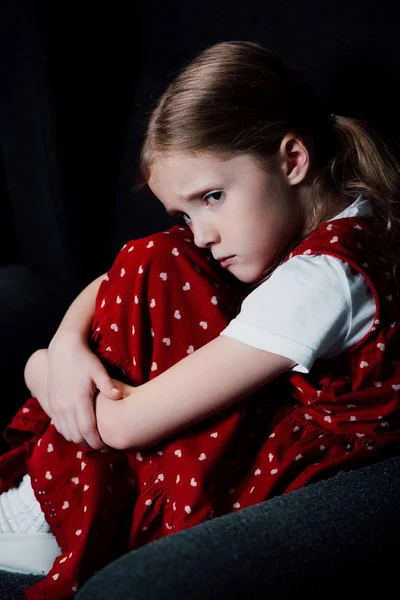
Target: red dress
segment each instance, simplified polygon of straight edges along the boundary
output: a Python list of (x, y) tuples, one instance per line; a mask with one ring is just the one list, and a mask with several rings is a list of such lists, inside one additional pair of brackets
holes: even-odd
[[(14, 448), (0, 458), (0, 493), (17, 484), (25, 472), (30, 473), (33, 489), (62, 552), (46, 578), (24, 591), (28, 599), (69, 599), (90, 576), (117, 557), (139, 546), (221, 515), (238, 510), (346, 470), (377, 461), (399, 452), (400, 432), (399, 406), (400, 372), (398, 356), (398, 301), (391, 272), (379, 260), (379, 236), (372, 217), (351, 217), (323, 224), (291, 254), (325, 253), (340, 258), (364, 275), (374, 294), (377, 307), (375, 325), (361, 341), (335, 359), (316, 361), (309, 375), (290, 371), (229, 408), (147, 450), (100, 453), (66, 441), (54, 428), (34, 397), (26, 401), (4, 434)], [(129, 242), (123, 247), (98, 291), (90, 345), (113, 376), (134, 386), (145, 383), (215, 337), (237, 313), (248, 289), (211, 259), (209, 252), (195, 247), (189, 227), (178, 227)]]

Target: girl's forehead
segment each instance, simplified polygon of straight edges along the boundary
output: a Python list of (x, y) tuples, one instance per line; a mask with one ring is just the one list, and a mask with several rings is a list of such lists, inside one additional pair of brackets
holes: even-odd
[(222, 161), (217, 156), (209, 154), (185, 154), (165, 154), (157, 156), (152, 162), (150, 168), (149, 185), (154, 184), (161, 180), (168, 181), (178, 181), (182, 182), (188, 179), (194, 179), (199, 177), (212, 176), (226, 172), (228, 165), (227, 161)]
[(153, 157), (152, 164), (152, 168), (161, 166), (174, 167), (176, 166), (181, 167), (187, 165), (193, 166), (207, 164), (213, 165), (227, 160), (214, 153), (208, 152), (197, 152), (195, 153), (184, 152), (180, 153), (160, 153)]
[(192, 178), (195, 176), (224, 176), (241, 169), (258, 167), (255, 158), (247, 154), (243, 154), (229, 157), (209, 152), (201, 153), (171, 153), (158, 154), (153, 160), (150, 166), (150, 173), (149, 182), (152, 180), (157, 180), (161, 177), (184, 177), (186, 174)]

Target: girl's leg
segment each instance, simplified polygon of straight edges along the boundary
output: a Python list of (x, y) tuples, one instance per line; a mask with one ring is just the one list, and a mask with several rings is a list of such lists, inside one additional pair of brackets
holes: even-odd
[[(91, 343), (94, 351), (103, 361), (112, 376), (125, 380), (132, 385), (139, 385), (154, 377), (194, 350), (217, 336), (237, 311), (243, 291), (234, 278), (211, 259), (210, 252), (196, 248), (189, 229), (176, 227), (171, 230), (128, 243), (120, 252), (99, 290), (93, 323)], [(155, 523), (154, 515), (162, 514), (162, 506), (165, 502), (165, 490), (158, 487), (157, 474), (159, 455), (153, 448), (143, 453), (123, 453), (115, 451), (104, 454), (69, 443), (50, 425), (36, 444), (28, 468), (35, 494), (62, 551), (49, 574), (37, 587), (53, 593), (64, 593), (68, 586), (75, 588), (91, 574), (128, 549), (133, 513), (134, 527), (148, 518)], [(154, 501), (147, 514), (148, 505), (137, 503), (144, 492), (152, 494)]]
[(34, 495), (29, 475), (25, 474), (20, 485), (0, 494), (0, 533), (24, 533), (47, 532), (51, 531), (45, 520), (39, 504)]
[[(167, 232), (158, 233), (125, 245), (99, 289), (94, 324), (93, 344), (97, 355), (101, 357), (111, 374), (124, 378), (132, 385), (140, 385), (155, 377), (203, 345), (217, 337), (238, 311), (247, 291), (246, 287), (213, 261), (210, 252), (195, 247), (190, 229), (175, 227)], [(135, 505), (130, 541), (131, 549), (198, 523), (217, 514), (235, 510), (236, 503), (229, 490), (251, 466), (260, 439), (264, 438), (265, 423), (269, 421), (268, 410), (273, 410), (271, 401), (263, 417), (246, 414), (246, 401), (234, 406), (152, 448), (139, 452), (127, 452), (131, 471), (135, 474), (139, 500)], [(190, 382), (188, 382), (188, 401), (190, 401)]]
[(245, 286), (224, 270), (212, 258), (210, 251), (197, 248), (193, 242), (193, 237), (189, 228), (176, 226), (169, 230), (127, 243), (120, 252), (110, 271), (100, 286), (93, 325), (93, 340), (95, 350), (112, 369), (122, 368), (128, 380), (134, 385), (140, 385), (155, 377), (198, 348), (217, 337), (238, 310), (246, 292)]
[(0, 457), (0, 570), (44, 575), (50, 570), (54, 560), (60, 553), (60, 549), (44, 515), (42, 508), (33, 491), (30, 477), (27, 472), (29, 459), (38, 441), (48, 428), (50, 420), (35, 398), (29, 398), (14, 417), (3, 435), (12, 448)]

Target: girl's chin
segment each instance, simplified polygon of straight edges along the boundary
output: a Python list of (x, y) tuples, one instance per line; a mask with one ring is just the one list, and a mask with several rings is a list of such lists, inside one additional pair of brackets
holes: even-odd
[(225, 269), (230, 273), (237, 279), (243, 283), (250, 285), (258, 284), (262, 282), (266, 276), (264, 272), (259, 270), (255, 271), (245, 267), (244, 265), (235, 265), (233, 264)]

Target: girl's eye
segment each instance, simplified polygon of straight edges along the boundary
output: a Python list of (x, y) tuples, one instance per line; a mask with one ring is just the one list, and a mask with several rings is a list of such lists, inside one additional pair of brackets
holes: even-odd
[[(220, 202), (223, 195), (223, 191), (213, 191), (208, 193), (203, 196), (203, 200), (207, 203), (211, 202), (212, 206)], [(182, 217), (186, 225), (190, 225), (191, 224), (191, 220), (189, 216), (185, 213), (184, 214), (183, 212)]]
[(205, 195), (203, 198), (204, 201), (209, 202), (211, 199), (211, 204), (213, 205), (219, 202), (220, 201), (223, 194), (223, 193), (224, 192), (216, 190), (218, 191), (213, 191)]

